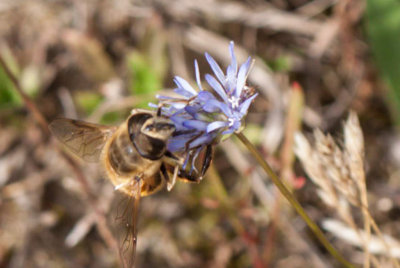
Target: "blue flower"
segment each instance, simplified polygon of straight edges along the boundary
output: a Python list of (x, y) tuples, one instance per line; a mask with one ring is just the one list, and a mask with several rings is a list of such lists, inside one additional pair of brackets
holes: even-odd
[(231, 56), (231, 63), (227, 68), (226, 75), (213, 58), (206, 52), (205, 57), (215, 75), (205, 74), (205, 80), (213, 92), (203, 89), (201, 82), (199, 67), (197, 61), (194, 61), (197, 89), (193, 88), (187, 81), (177, 75), (174, 80), (177, 87), (174, 90), (178, 97), (157, 96), (162, 109), (162, 114), (170, 118), (176, 126), (176, 130), (168, 145), (168, 149), (173, 152), (185, 153), (187, 156), (185, 166), (190, 157), (196, 158), (201, 149), (208, 145), (213, 145), (230, 136), (232, 133), (241, 131), (243, 124), (243, 120), (248, 111), (250, 105), (258, 94), (254, 92), (253, 88), (246, 86), (246, 80), (249, 73), (252, 61), (250, 57), (238, 68), (238, 66), (234, 52), (234, 44), (231, 40), (229, 48)]

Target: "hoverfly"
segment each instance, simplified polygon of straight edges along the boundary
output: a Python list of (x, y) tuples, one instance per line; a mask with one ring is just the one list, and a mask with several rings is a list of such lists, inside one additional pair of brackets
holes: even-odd
[[(56, 119), (49, 126), (52, 133), (72, 152), (88, 162), (99, 162), (104, 168), (108, 177), (116, 189), (134, 199), (130, 231), (133, 247), (133, 257), (128, 265), (133, 267), (135, 258), (137, 213), (140, 197), (152, 194), (161, 189), (165, 183), (168, 187), (168, 191), (172, 188), (177, 178), (193, 182), (199, 182), (210, 165), (212, 154), (212, 147), (207, 145), (202, 164), (201, 172), (189, 172), (183, 168), (183, 159), (168, 151), (167, 147), (168, 141), (174, 134), (175, 126), (169, 118), (161, 115), (161, 108), (156, 112), (140, 109), (134, 109), (126, 121), (117, 127), (100, 125), (72, 119)], [(123, 265), (127, 266), (126, 262), (122, 259)], [(187, 152), (189, 157), (191, 152)]]

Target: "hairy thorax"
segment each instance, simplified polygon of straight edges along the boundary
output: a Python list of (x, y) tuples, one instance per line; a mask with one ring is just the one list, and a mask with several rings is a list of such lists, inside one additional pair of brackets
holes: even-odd
[(137, 150), (130, 139), (126, 123), (120, 126), (114, 135), (106, 144), (103, 150), (103, 154), (102, 159), (108, 175), (115, 187), (130, 195), (134, 195), (139, 190), (134, 187), (138, 184), (133, 183), (135, 179), (140, 178), (142, 182), (141, 195), (147, 195), (152, 193), (162, 186), (162, 182), (158, 170), (160, 169), (161, 161), (155, 161), (142, 157)]

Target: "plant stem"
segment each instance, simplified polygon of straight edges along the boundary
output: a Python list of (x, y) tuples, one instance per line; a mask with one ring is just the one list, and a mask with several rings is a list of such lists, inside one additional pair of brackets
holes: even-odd
[(339, 261), (344, 267), (355, 267), (351, 263), (346, 260), (331, 244), (324, 235), (321, 230), (314, 221), (310, 218), (301, 205), (294, 196), (282, 182), (269, 165), (251, 142), (241, 133), (236, 133), (236, 135), (239, 139), (247, 148), (259, 164), (264, 170), (282, 194), (294, 208), (297, 212), (303, 219), (321, 243), (333, 257)]

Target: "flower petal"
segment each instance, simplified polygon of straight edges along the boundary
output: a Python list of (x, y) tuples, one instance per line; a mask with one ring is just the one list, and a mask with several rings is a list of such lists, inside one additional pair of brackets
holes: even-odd
[(198, 147), (199, 145), (210, 144), (213, 140), (215, 137), (215, 135), (210, 135), (206, 134), (208, 135), (204, 135), (196, 139), (192, 142), (191, 142), (189, 147), (190, 149)]
[(186, 106), (184, 109), (191, 117), (197, 120), (199, 120), (201, 116), (200, 115), (200, 111), (202, 110), (202, 106), (200, 105), (195, 105), (191, 106)]
[(232, 40), (230, 43), (229, 51), (230, 49), (231, 59), (231, 64), (228, 66), (227, 71), (225, 88), (227, 92), (232, 92), (236, 86), (237, 77), (237, 70), (238, 68), (236, 58), (234, 52), (234, 44)]
[[(175, 125), (176, 130), (168, 143), (168, 149), (174, 152), (182, 152), (186, 153), (185, 166), (191, 165), (191, 171), (195, 170), (195, 164), (197, 155), (205, 145), (212, 145), (225, 138), (229, 137), (233, 132), (241, 130), (243, 117), (246, 115), (250, 105), (257, 95), (257, 94), (250, 96), (251, 93), (246, 91), (246, 81), (251, 65), (251, 60), (250, 56), (239, 68), (234, 51), (234, 43), (230, 41), (229, 50), (231, 58), (231, 62), (226, 71), (226, 75), (217, 63), (207, 52), (205, 56), (213, 72), (212, 75), (206, 74), (205, 79), (207, 83), (215, 92), (211, 91), (206, 91), (202, 88), (200, 72), (197, 60), (194, 61), (195, 75), (197, 86), (193, 87), (184, 79), (177, 76), (174, 81), (178, 87), (174, 90), (183, 97), (172, 98), (163, 96), (159, 97), (159, 102), (163, 105), (162, 109), (162, 113), (170, 118)], [(155, 104), (149, 105), (156, 108)]]
[(241, 126), (241, 121), (240, 120), (236, 120), (231, 127), (234, 131), (238, 130)]
[(186, 120), (183, 122), (183, 126), (187, 127), (185, 128), (196, 129), (200, 131), (205, 131), (207, 128), (208, 123), (203, 121), (195, 120)]
[(228, 128), (228, 129), (222, 132), (222, 135), (232, 134), (235, 130), (234, 128)]
[[(173, 108), (178, 110), (183, 108), (188, 104), (185, 102), (178, 102), (178, 101), (176, 102), (172, 100), (171, 102), (168, 102), (168, 106), (169, 104), (171, 108), (172, 106)], [(165, 103), (167, 103), (166, 101)]]
[(211, 92), (207, 91), (203, 91), (205, 90), (201, 91), (200, 91), (196, 99), (197, 100), (202, 103), (212, 100), (215, 100), (215, 97)]
[(231, 112), (233, 112), (227, 104), (223, 102), (219, 102), (219, 107), (224, 114), (228, 117), (232, 117), (233, 115), (233, 113)]
[(244, 101), (240, 106), (240, 112), (241, 116), (245, 116), (243, 115), (247, 114), (248, 109), (251, 103), (258, 95), (258, 93), (255, 94), (249, 98)]
[(225, 86), (225, 89), (227, 93), (231, 93), (235, 88), (237, 84), (236, 72), (232, 66), (228, 66), (227, 71), (227, 82)]
[(176, 88), (173, 91), (178, 94), (182, 96), (182, 97), (179, 98), (184, 99), (186, 100), (192, 97), (193, 95), (187, 91), (187, 90), (180, 87)]
[(221, 104), (219, 101), (214, 99), (215, 100), (210, 100), (206, 102), (203, 106), (204, 111), (208, 112), (209, 113), (213, 113), (218, 111), (222, 111)]
[(186, 112), (192, 116), (194, 116), (194, 114), (195, 114), (199, 111), (198, 107), (191, 106), (187, 106), (184, 108)]
[(174, 117), (170, 117), (171, 120), (174, 124), (177, 130), (180, 130), (184, 128), (187, 129), (183, 126), (183, 122), (187, 120), (188, 119), (185, 119), (180, 117), (176, 117), (172, 116)]
[(221, 133), (224, 135), (231, 134), (236, 131), (240, 129), (241, 125), (241, 120), (239, 119), (237, 119), (232, 122), (230, 122), (229, 127), (229, 128)]
[(149, 102), (148, 105), (149, 107), (154, 108), (158, 108), (158, 105), (151, 102)]
[(235, 95), (238, 97), (240, 97), (242, 90), (246, 82), (247, 76), (248, 73), (250, 68), (251, 62), (251, 57), (248, 57), (247, 61), (243, 64), (241, 66), (238, 73), (237, 79), (237, 83)]
[(238, 69), (237, 64), (236, 57), (234, 51), (234, 42), (232, 41), (231, 40), (229, 48), (231, 56), (231, 64), (230, 66), (236, 75), (237, 72), (237, 67)]
[(182, 151), (185, 147), (186, 142), (187, 144), (188, 139), (178, 138), (171, 138), (167, 146), (168, 150), (172, 152)]
[(205, 53), (205, 56), (211, 68), (216, 76), (220, 82), (221, 84), (225, 84), (225, 76), (223, 72), (219, 66), (211, 56), (207, 53)]
[(201, 81), (199, 68), (197, 60), (194, 60), (195, 69), (195, 73), (196, 81), (198, 86), (201, 91), (203, 90), (201, 85)]
[(228, 102), (228, 96), (227, 96), (225, 91), (219, 82), (212, 76), (208, 74), (206, 74), (205, 78), (208, 83), (222, 99), (226, 102)]
[(211, 113), (217, 112), (218, 110), (223, 112), (228, 118), (232, 116), (232, 112), (228, 105), (226, 103), (218, 101), (219, 100), (211, 100), (207, 102), (203, 105), (204, 112), (205, 111)]
[(210, 123), (207, 127), (207, 133), (209, 133), (217, 129), (224, 127), (228, 125), (228, 122), (224, 121), (217, 121)]
[(174, 81), (176, 83), (178, 87), (183, 89), (192, 95), (189, 96), (191, 97), (197, 95), (197, 91), (184, 79), (178, 76), (175, 76)]

